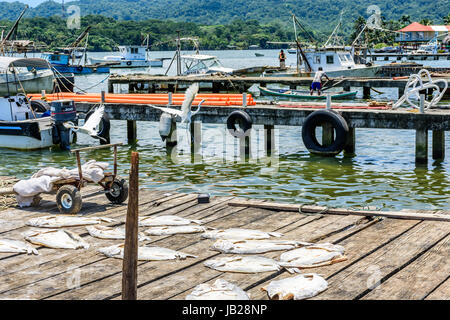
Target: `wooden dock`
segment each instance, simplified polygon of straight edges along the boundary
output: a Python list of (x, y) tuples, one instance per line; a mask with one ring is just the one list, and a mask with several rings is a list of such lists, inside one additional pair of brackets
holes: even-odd
[[(237, 227), (282, 232), (289, 239), (317, 242), (330, 242), (344, 246), (348, 260), (329, 266), (305, 270), (323, 275), (329, 283), (329, 288), (313, 299), (450, 299), (450, 222), (365, 217), (353, 215), (307, 214), (296, 212), (229, 206), (234, 197), (212, 197), (209, 204), (197, 204), (197, 194), (183, 194), (173, 192), (140, 190), (139, 215), (170, 214), (204, 220), (207, 227), (220, 228)], [(109, 258), (97, 252), (98, 248), (120, 243), (120, 241), (101, 240), (89, 236), (84, 227), (68, 228), (81, 235), (92, 247), (87, 250), (66, 250), (38, 248), (40, 255), (12, 254), (0, 253), (0, 299), (121, 299), (122, 260)], [(233, 282), (251, 294), (251, 299), (268, 299), (260, 289), (272, 280), (291, 276), (285, 271), (251, 274), (237, 274), (220, 272), (204, 267), (203, 261), (223, 254), (209, 249), (213, 242), (201, 238), (199, 234), (155, 237), (145, 243), (183, 251), (199, 257), (178, 261), (138, 262), (138, 299), (183, 299), (197, 284), (213, 282), (220, 278)], [(45, 196), (39, 208), (20, 209), (16, 208), (0, 211), (0, 238), (23, 239), (21, 234), (30, 228), (24, 225), (29, 218), (58, 213), (53, 197)], [(127, 205), (112, 205), (97, 189), (87, 188), (82, 190), (85, 198), (82, 214), (90, 216), (102, 216), (117, 219), (112, 225), (124, 224), (127, 210)], [(281, 253), (267, 253), (267, 257), (278, 258)], [(450, 212), (438, 212), (445, 215)]]

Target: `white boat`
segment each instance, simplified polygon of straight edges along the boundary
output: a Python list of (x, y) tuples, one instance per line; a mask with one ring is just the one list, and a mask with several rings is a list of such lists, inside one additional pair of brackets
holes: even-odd
[[(47, 61), (39, 58), (29, 58), (27, 59), (15, 57), (4, 57), (0, 56), (0, 96), (9, 95), (26, 92), (35, 93), (45, 90), (50, 93), (53, 89), (53, 72), (49, 69), (49, 65)], [(28, 72), (28, 66), (33, 66)]]
[(290, 76), (311, 77), (321, 67), (326, 74), (330, 77), (374, 77), (381, 67), (382, 66), (376, 66), (361, 64), (356, 64), (350, 51), (344, 47), (324, 47), (326, 48), (310, 49), (303, 50), (304, 55), (301, 60), (298, 71), (296, 67), (289, 67), (284, 71), (275, 70), (271, 72), (266, 71), (264, 76)]
[[(0, 67), (3, 72), (0, 77), (2, 81), (0, 99), (0, 147), (21, 150), (31, 150), (47, 148), (58, 144), (66, 150), (73, 141), (74, 135), (72, 131), (63, 126), (63, 122), (70, 121), (77, 123), (77, 117), (73, 101), (66, 101), (54, 102), (51, 107), (43, 101), (37, 102), (30, 102), (26, 95), (27, 89), (33, 88), (30, 92), (40, 92), (44, 90), (53, 91), (53, 77), (48, 75), (41, 70), (36, 72), (28, 72), (26, 68), (49, 68), (48, 62), (44, 59), (34, 58), (24, 58), (0, 57)], [(51, 69), (47, 71), (52, 75)], [(10, 83), (12, 79), (16, 80)]]
[(296, 54), (297, 53), (297, 49), (295, 48), (290, 48), (286, 51), (290, 54)]
[(91, 64), (110, 62), (121, 62), (110, 67), (112, 68), (130, 68), (163, 67), (163, 59), (148, 59), (148, 46), (118, 46), (120, 55), (116, 55), (106, 56), (101, 59), (91, 58), (90, 59)]
[(182, 55), (181, 58), (184, 64), (184, 69), (181, 75), (188, 75), (209, 74), (218, 73), (229, 74), (233, 73), (234, 69), (224, 67), (217, 57), (215, 56), (199, 54), (195, 54), (191, 55)]

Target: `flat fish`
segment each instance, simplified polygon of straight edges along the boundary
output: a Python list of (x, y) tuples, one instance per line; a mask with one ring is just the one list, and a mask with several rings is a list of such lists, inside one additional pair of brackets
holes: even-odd
[(195, 287), (193, 291), (188, 295), (186, 296), (186, 300), (250, 300), (249, 295), (243, 290), (237, 286), (222, 279), (217, 279), (213, 285), (207, 284), (201, 284)]
[(39, 255), (38, 251), (27, 243), (23, 241), (14, 240), (8, 239), (0, 239), (0, 253), (23, 253)]
[(298, 247), (310, 245), (310, 243), (298, 241), (284, 240), (230, 240), (218, 239), (213, 245), (211, 249), (224, 253), (243, 254), (256, 254), (269, 252), (274, 251), (290, 250)]
[(268, 286), (261, 289), (267, 292), (268, 295), (271, 300), (300, 300), (314, 297), (328, 288), (328, 282), (322, 277), (313, 273), (311, 274), (301, 274), (294, 277), (278, 280), (271, 281)]
[(205, 261), (204, 264), (207, 267), (214, 269), (218, 271), (228, 272), (245, 273), (255, 273), (273, 271), (279, 271), (281, 268), (277, 261), (272, 259), (261, 256), (237, 256), (233, 257), (222, 257)]
[[(109, 227), (100, 225), (96, 225), (94, 226), (90, 226), (86, 227), (87, 230), (89, 234), (93, 237), (101, 239), (124, 240), (126, 235), (125, 227)], [(141, 241), (146, 241), (151, 240), (150, 238), (142, 234), (138, 234), (138, 240)]]
[(42, 230), (37, 231), (33, 230), (28, 232), (24, 235), (26, 240), (34, 244), (57, 249), (82, 249), (80, 248), (89, 249), (89, 244), (83, 240), (80, 236), (70, 231), (66, 230), (58, 230), (48, 229), (50, 230), (40, 231)]
[(202, 224), (204, 222), (200, 220), (196, 220), (186, 219), (178, 216), (170, 215), (162, 215), (160, 216), (153, 216), (143, 217), (139, 218), (139, 226), (147, 227), (148, 226), (179, 226), (188, 225), (192, 223), (198, 224)]
[(280, 265), (284, 267), (307, 268), (316, 267), (321, 266), (328, 265), (346, 260), (344, 253), (346, 249), (342, 246), (326, 243), (324, 244), (315, 244), (308, 246), (296, 249), (283, 253), (280, 257)]
[(114, 222), (114, 220), (109, 218), (101, 217), (84, 217), (76, 216), (58, 215), (53, 216), (46, 216), (34, 218), (29, 220), (26, 225), (34, 227), (47, 228), (55, 228), (68, 227), (79, 226), (100, 224), (102, 222)]
[[(152, 261), (173, 260), (178, 259), (182, 260), (190, 257), (197, 258), (197, 256), (192, 255), (178, 251), (173, 250), (165, 248), (153, 246), (145, 246), (141, 247), (138, 247), (138, 261)], [(99, 249), (98, 252), (102, 253), (107, 256), (113, 258), (123, 259), (124, 251), (124, 244), (119, 244), (121, 245), (116, 245)]]
[(245, 229), (233, 228), (222, 230), (215, 230), (209, 231), (201, 235), (203, 238), (212, 239), (218, 239), (241, 240), (255, 240), (268, 239), (272, 237), (280, 237), (284, 235), (276, 232), (265, 232), (257, 230)]
[(159, 236), (163, 235), (184, 234), (188, 234), (206, 232), (207, 228), (202, 226), (194, 225), (188, 225), (186, 226), (171, 226), (153, 227), (148, 229), (144, 231), (145, 234), (150, 235)]

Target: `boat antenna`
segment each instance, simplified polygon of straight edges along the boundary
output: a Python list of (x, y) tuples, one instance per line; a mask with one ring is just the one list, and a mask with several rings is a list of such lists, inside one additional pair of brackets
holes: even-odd
[(18, 26), (19, 23), (26, 11), (29, 7), (28, 5), (25, 5), (25, 7), (7, 34), (4, 38), (2, 36), (2, 40), (0, 44), (3, 47), (5, 45), (6, 41), (10, 40), (11, 36), (14, 34), (16, 34)]
[(295, 15), (293, 13), (293, 17), (294, 23), (298, 25), (308, 37), (313, 43), (317, 45), (317, 41), (318, 42), (314, 37), (306, 28), (303, 24), (299, 22)]
[(337, 34), (336, 34), (342, 23), (342, 18), (344, 11), (342, 10), (340, 14), (340, 17), (338, 23), (330, 36), (324, 45), (324, 47), (327, 47), (329, 43), (332, 40), (333, 36), (336, 40), (338, 39)]

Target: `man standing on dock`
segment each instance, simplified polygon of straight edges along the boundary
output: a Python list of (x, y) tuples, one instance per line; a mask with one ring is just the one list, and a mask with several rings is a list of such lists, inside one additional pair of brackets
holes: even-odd
[(322, 77), (326, 77), (328, 81), (330, 80), (329, 78), (323, 70), (322, 66), (321, 68), (320, 66), (318, 70), (315, 74), (311, 87), (310, 95), (313, 95), (314, 91), (318, 89), (318, 93), (319, 97), (321, 95), (322, 81)]
[(285, 68), (285, 64), (286, 56), (283, 50), (281, 50), (279, 54), (280, 68), (280, 69), (284, 69)]

